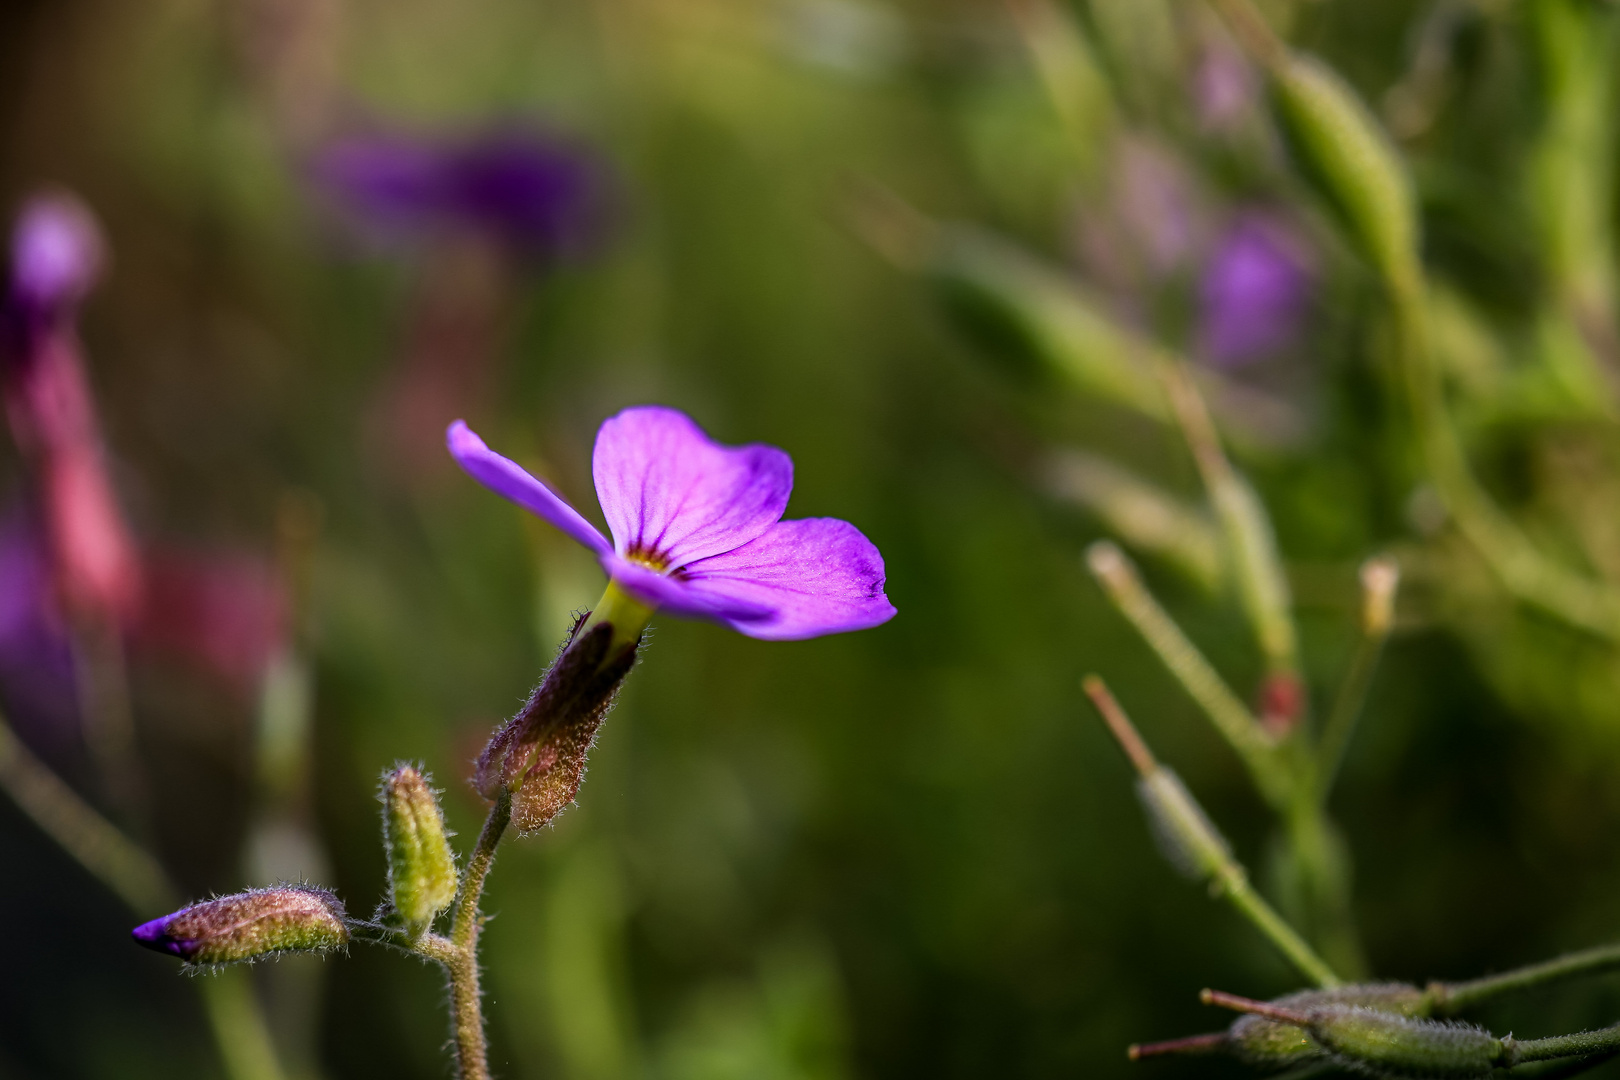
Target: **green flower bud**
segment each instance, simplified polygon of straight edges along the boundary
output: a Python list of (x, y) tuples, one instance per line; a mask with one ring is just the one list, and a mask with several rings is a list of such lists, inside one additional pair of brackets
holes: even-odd
[(285, 952), (323, 952), (346, 947), (349, 937), (343, 905), (332, 893), (316, 887), (301, 885), (263, 888), (202, 902), (137, 927), (131, 934), (136, 942), (153, 950), (167, 953), (194, 965), (215, 965), (255, 960)]
[(401, 765), (385, 776), (381, 796), (384, 803), (384, 842), (388, 857), (390, 894), (393, 906), (413, 938), (426, 930), (436, 915), (452, 902), (459, 884), (454, 855), (448, 843), (442, 811), (426, 777), (413, 766)]
[(1297, 161), (1309, 179), (1323, 193), (1357, 244), (1390, 286), (1402, 290), (1415, 286), (1418, 280), (1417, 250), (1418, 224), (1410, 181), (1400, 156), (1354, 91), (1331, 69), (1312, 57), (1284, 56), (1273, 65), (1271, 88), (1275, 112)]

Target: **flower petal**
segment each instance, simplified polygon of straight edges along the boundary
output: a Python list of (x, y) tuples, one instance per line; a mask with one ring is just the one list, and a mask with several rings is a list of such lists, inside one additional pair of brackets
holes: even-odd
[(450, 453), (470, 476), (496, 493), (540, 516), (583, 545), (599, 553), (610, 551), (612, 547), (596, 528), (541, 481), (512, 461), (488, 449), (485, 443), (460, 419), (451, 424), (447, 432), (447, 443)]
[(715, 443), (686, 415), (674, 409), (650, 406), (627, 409), (604, 422), (598, 434), (593, 455), (593, 472), (598, 496), (619, 555), (641, 552), (658, 555), (674, 568), (737, 548), (759, 536), (782, 517), (792, 488), (792, 461), (784, 451), (761, 443), (731, 448)]
[(690, 565), (670, 579), (707, 604), (717, 606), (722, 600), (760, 605), (774, 610), (767, 618), (718, 616), (722, 622), (749, 636), (767, 640), (791, 640), (869, 628), (890, 620), (897, 612), (884, 593), (885, 575), (883, 559), (876, 547), (854, 526), (839, 519), (817, 518), (777, 522), (751, 543)]
[(776, 611), (769, 605), (693, 588), (686, 580), (671, 577), (608, 552), (598, 557), (603, 569), (615, 581), (639, 600), (660, 610), (685, 617), (706, 619), (731, 625), (736, 621), (769, 619)]

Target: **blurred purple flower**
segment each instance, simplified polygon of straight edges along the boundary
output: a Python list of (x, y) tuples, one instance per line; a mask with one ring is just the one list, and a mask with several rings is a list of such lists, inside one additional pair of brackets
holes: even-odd
[(754, 638), (784, 641), (868, 628), (887, 622), (896, 612), (884, 593), (885, 575), (881, 553), (854, 525), (833, 518), (780, 521), (791, 493), (793, 468), (786, 452), (760, 443), (731, 448), (714, 442), (685, 414), (667, 407), (631, 407), (602, 423), (592, 456), (595, 485), (614, 543), (541, 482), (512, 461), (493, 452), (460, 420), (446, 433), (450, 452), (472, 478), (551, 523), (594, 552), (611, 580), (642, 603), (686, 616), (713, 620)]
[(1209, 231), (1207, 200), (1195, 175), (1174, 151), (1146, 138), (1131, 136), (1120, 139), (1111, 158), (1105, 197), (1081, 208), (1079, 220), (1079, 257), (1094, 279), (1122, 297), (1134, 299), (1195, 263), (1206, 244)]
[(47, 743), (76, 730), (78, 711), (75, 666), (66, 628), (54, 602), (49, 556), (43, 539), (27, 517), (15, 512), (0, 523), (0, 700), (16, 724)]
[(96, 281), (102, 261), (102, 241), (92, 213), (80, 202), (67, 194), (47, 194), (32, 199), (21, 212), (13, 236), (4, 318), (7, 332), (0, 355), (0, 384), (11, 430), (33, 473), (50, 542), (52, 567), (60, 597), (72, 613), (117, 623), (130, 617), (140, 604), (139, 560), (114, 496), (74, 322), (78, 305)]
[(530, 131), (507, 129), (484, 135), (434, 138), (389, 134), (355, 135), (333, 141), (318, 153), (312, 167), (313, 178), (359, 228), (381, 239), (407, 240), (444, 232), (474, 231), (521, 256), (544, 257), (575, 253), (589, 246), (603, 226), (606, 181), (603, 167), (588, 152)]
[(1199, 288), (1200, 313), (1199, 340), (1203, 354), (1216, 365), (1235, 368), (1287, 348), (1297, 338), (1309, 308), (1315, 282), (1314, 261), (1306, 241), (1286, 223), (1261, 211), (1241, 215), (1221, 236), (1203, 272)]
[(13, 230), (10, 300), (13, 315), (25, 321), (27, 330), (70, 317), (98, 278), (103, 259), (102, 239), (94, 218), (79, 200), (62, 192), (37, 196), (25, 206)]

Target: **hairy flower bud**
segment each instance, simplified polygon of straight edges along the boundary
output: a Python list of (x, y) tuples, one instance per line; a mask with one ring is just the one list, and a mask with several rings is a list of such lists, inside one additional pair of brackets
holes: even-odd
[(133, 929), (132, 935), (137, 944), (178, 957), (190, 965), (213, 965), (255, 960), (285, 952), (323, 952), (346, 947), (349, 937), (342, 903), (331, 893), (318, 887), (285, 885), (258, 889), (197, 903)]
[(615, 646), (614, 624), (600, 621), (586, 630), (583, 617), (570, 641), (517, 716), (497, 732), (480, 757), (475, 780), (480, 793), (492, 798), (503, 787), (512, 793), (512, 820), (522, 832), (532, 831), (547, 824), (574, 799), (584, 775), (587, 754), (618, 689), (635, 662), (639, 642)]
[(412, 937), (419, 936), (455, 897), (458, 879), (454, 856), (447, 839), (442, 810), (425, 776), (410, 765), (401, 765), (385, 776), (381, 794), (384, 805), (384, 841), (388, 859), (390, 895), (395, 912), (403, 919)]

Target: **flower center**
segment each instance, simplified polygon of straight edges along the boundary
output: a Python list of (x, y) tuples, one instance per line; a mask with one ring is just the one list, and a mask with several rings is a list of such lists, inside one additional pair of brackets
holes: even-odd
[(651, 549), (636, 547), (627, 552), (625, 558), (629, 561), (646, 567), (658, 573), (664, 573), (669, 567), (669, 559), (661, 553)]

